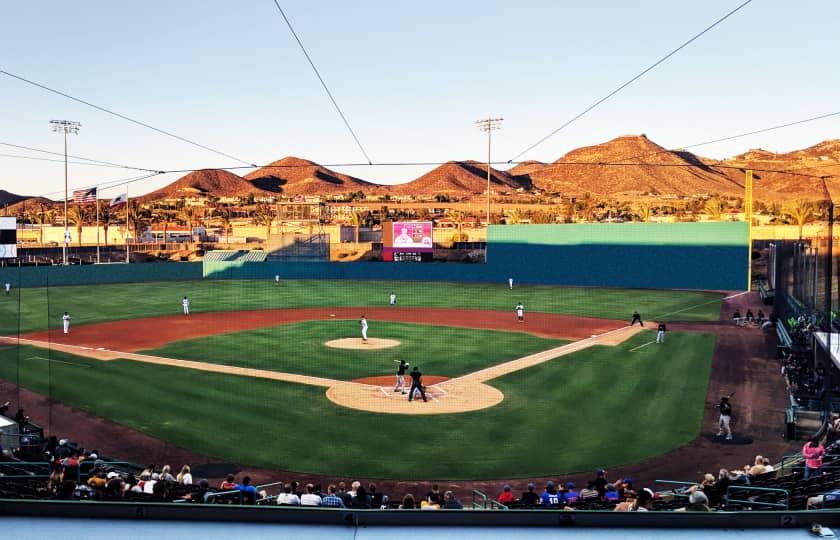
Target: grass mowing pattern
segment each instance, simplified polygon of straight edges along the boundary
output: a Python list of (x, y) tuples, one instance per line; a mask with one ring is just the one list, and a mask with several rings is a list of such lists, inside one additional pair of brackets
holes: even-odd
[(359, 335), (358, 321), (336, 320), (303, 322), (179, 341), (143, 353), (161, 357), (193, 360), (336, 379), (349, 380), (370, 376), (393, 375), (396, 369), (395, 359), (405, 359), (413, 366), (419, 366), (424, 373), (455, 377), (530, 354), (560, 346), (569, 341), (542, 338), (520, 333), (374, 321), (370, 336), (401, 341), (401, 346), (378, 350), (349, 350), (326, 347), (325, 341)]
[(17, 347), (0, 348), (0, 377), (27, 388), (183, 447), (220, 459), (251, 465), (332, 475), (408, 479), (487, 479), (557, 475), (639, 462), (687, 443), (699, 434), (715, 339), (710, 335), (669, 332), (666, 343), (628, 351), (654, 338), (650, 330), (617, 347), (598, 346), (491, 381), (506, 394), (504, 402), (492, 408), (468, 413), (420, 417), (369, 413), (338, 407), (327, 400), (320, 388), (126, 361), (101, 362), (52, 351), (51, 357), (75, 365), (33, 360), (31, 356), (45, 356), (45, 351), (21, 346), (19, 369)]
[[(312, 280), (284, 280), (278, 285), (272, 280), (198, 280), (190, 281), (15, 289), (14, 294), (0, 300), (0, 334), (8, 335), (61, 327), (61, 314), (69, 310), (75, 325), (107, 321), (180, 314), (183, 295), (191, 299), (191, 313), (278, 308), (317, 307), (386, 306), (391, 291), (396, 292), (400, 307), (433, 307), (512, 311), (519, 301), (530, 311), (629, 320), (633, 310), (637, 308), (646, 320), (666, 319), (687, 321), (718, 320), (722, 295), (718, 293), (652, 290), (569, 288), (546, 286), (517, 286), (511, 292), (506, 285), (383, 281)], [(22, 313), (18, 313), (18, 295)]]

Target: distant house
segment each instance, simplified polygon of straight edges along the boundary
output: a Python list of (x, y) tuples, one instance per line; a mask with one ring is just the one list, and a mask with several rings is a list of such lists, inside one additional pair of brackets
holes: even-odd
[(194, 226), (191, 231), (187, 226), (171, 225), (166, 228), (166, 235), (164, 239), (164, 228), (158, 224), (154, 224), (148, 232), (148, 241), (164, 243), (184, 243), (194, 241), (204, 241), (207, 237), (207, 232), (205, 227), (201, 226)]

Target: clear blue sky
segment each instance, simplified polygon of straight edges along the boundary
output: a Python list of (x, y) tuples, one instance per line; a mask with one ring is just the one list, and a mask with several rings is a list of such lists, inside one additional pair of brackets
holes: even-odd
[[(293, 0), (280, 2), (373, 162), (486, 160), (486, 136), (473, 125), (476, 119), (500, 115), (506, 120), (493, 139), (493, 161), (510, 159), (742, 2), (738, 0), (677, 1), (651, 0), (531, 1), (473, 0), (412, 3), (377, 0), (355, 2)], [(260, 165), (292, 154), (325, 164), (365, 162), (271, 0), (151, 0), (140, 3), (50, 0), (6, 3), (0, 17), (0, 68), (55, 88)], [(840, 3), (835, 0), (756, 0), (632, 85), (521, 158), (554, 161), (573, 148), (604, 142), (620, 135), (644, 133), (657, 144), (673, 148), (840, 110), (840, 71), (838, 67)], [(81, 133), (70, 138), (70, 154), (156, 169), (183, 169), (236, 166), (234, 161), (193, 147), (0, 74), (0, 141), (62, 152), (61, 136), (50, 131), (50, 119), (81, 121)], [(786, 152), (840, 136), (839, 116), (805, 125), (693, 149), (699, 154), (722, 159), (754, 147)], [(0, 157), (0, 188), (20, 194), (61, 196), (64, 164)], [(432, 167), (335, 167), (344, 172), (383, 184), (409, 181)], [(134, 175), (131, 171), (70, 165), (70, 189)], [(181, 176), (167, 175), (132, 185), (130, 192), (140, 195)], [(0, 145), (0, 154), (41, 155)], [(104, 191), (108, 198), (124, 188)]]

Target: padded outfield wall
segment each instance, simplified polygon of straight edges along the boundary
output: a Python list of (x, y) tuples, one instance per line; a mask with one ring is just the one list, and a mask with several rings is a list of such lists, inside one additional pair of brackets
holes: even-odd
[(748, 231), (746, 222), (715, 222), (711, 223), (647, 223), (490, 226), (488, 233), (487, 264), (380, 262), (271, 262), (243, 263), (232, 262), (121, 264), (75, 266), (19, 267), (0, 267), (0, 283), (8, 281), (15, 287), (180, 280), (207, 278), (272, 278), (278, 274), (285, 279), (368, 279), (422, 281), (506, 282), (512, 276), (517, 283), (634, 288), (714, 290), (742, 290), (747, 287)]
[(742, 290), (747, 287), (748, 247), (748, 230), (746, 222), (712, 222), (708, 223), (647, 223), (490, 226), (488, 233), (487, 264), (400, 263), (380, 262), (328, 263), (324, 262), (254, 263), (205, 262), (204, 277), (227, 278), (272, 278), (277, 274), (284, 278), (373, 279), (431, 281), (505, 282), (510, 276), (518, 283), (635, 288), (715, 290)]

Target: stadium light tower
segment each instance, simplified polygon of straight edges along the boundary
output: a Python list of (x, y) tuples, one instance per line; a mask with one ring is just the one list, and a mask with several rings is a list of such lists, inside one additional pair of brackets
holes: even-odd
[(487, 226), (489, 229), (490, 221), (490, 203), (491, 181), (491, 135), (493, 131), (500, 129), (503, 118), (486, 118), (475, 122), (476, 125), (483, 131), (487, 132), (488, 138), (487, 180), (487, 207), (486, 212), (487, 216)]
[(62, 253), (63, 265), (67, 265), (67, 248), (69, 239), (68, 216), (68, 172), (67, 149), (67, 134), (70, 133), (78, 134), (81, 125), (79, 122), (64, 120), (50, 120), (54, 132), (63, 132), (64, 136), (64, 224), (65, 226)]

